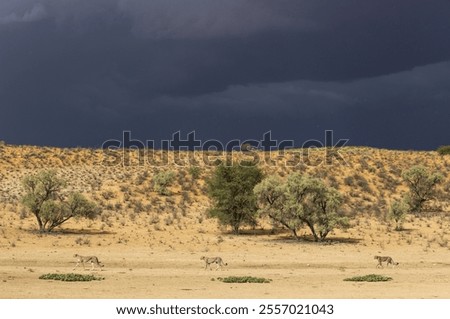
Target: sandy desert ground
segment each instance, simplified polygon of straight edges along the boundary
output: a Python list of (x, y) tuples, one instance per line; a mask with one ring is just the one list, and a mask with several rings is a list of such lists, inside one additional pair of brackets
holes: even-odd
[[(236, 236), (222, 233), (211, 220), (199, 225), (192, 225), (191, 230), (176, 231), (166, 230), (149, 232), (142, 227), (126, 226), (113, 233), (92, 234), (92, 229), (88, 232), (62, 233), (41, 236), (27, 231), (3, 230), (2, 253), (0, 260), (0, 298), (7, 298), (450, 298), (450, 250), (445, 244), (430, 240), (433, 229), (440, 221), (432, 223), (432, 227), (423, 226), (387, 236), (375, 237), (377, 228), (386, 226), (374, 226), (371, 220), (365, 220), (359, 228), (340, 234), (329, 244), (318, 244), (306, 241), (298, 242), (289, 238), (287, 233), (272, 235), (262, 231)], [(65, 282), (38, 280), (39, 276), (46, 273), (70, 273), (75, 264), (74, 253), (89, 255), (94, 253), (105, 265), (102, 271), (78, 268), (75, 273), (102, 275), (106, 280), (89, 282)], [(255, 276), (271, 279), (272, 283), (260, 284), (229, 284), (218, 281), (217, 277), (227, 276)], [(390, 276), (394, 279), (388, 282), (368, 283), (345, 282), (344, 278), (373, 273)], [(199, 259), (203, 255), (213, 256), (220, 255), (229, 265), (223, 270), (203, 270), (204, 263)], [(373, 254), (388, 254), (401, 264), (397, 268), (386, 267), (377, 270)], [(12, 236), (16, 241), (6, 247), (5, 241)], [(80, 235), (87, 244), (75, 244)], [(446, 217), (444, 226), (448, 226), (450, 218)]]
[[(284, 177), (295, 170), (322, 178), (339, 190), (346, 198), (346, 209), (351, 215), (351, 229), (332, 231), (326, 244), (312, 243), (306, 229), (299, 230), (302, 241), (293, 240), (289, 233), (281, 230), (272, 231), (272, 226), (263, 222), (255, 229), (236, 236), (218, 226), (216, 221), (205, 217), (210, 203), (205, 195), (204, 177), (211, 173), (212, 167), (203, 166), (201, 180), (193, 180), (186, 167), (105, 166), (101, 159), (101, 152), (87, 149), (64, 149), (10, 146), (2, 146), (0, 154), (0, 298), (450, 298), (450, 219), (448, 195), (450, 188), (450, 159), (430, 152), (393, 151), (362, 148), (343, 149), (345, 163), (333, 166), (311, 165), (311, 160), (295, 167), (279, 164), (262, 166), (265, 173)], [(69, 181), (69, 189), (81, 191), (102, 207), (102, 214), (95, 220), (70, 220), (50, 235), (36, 233), (36, 220), (19, 204), (23, 192), (20, 181), (25, 176), (47, 168), (54, 168)], [(401, 170), (420, 163), (441, 172), (445, 179), (441, 187), (443, 195), (440, 202), (434, 203), (439, 210), (419, 216), (408, 215), (402, 231), (394, 231), (394, 223), (386, 218), (389, 201), (406, 192), (401, 180)], [(105, 280), (89, 282), (65, 282), (40, 280), (38, 276), (48, 273), (71, 273), (75, 263), (74, 253), (82, 255), (96, 255), (105, 265), (102, 271), (83, 270), (81, 266), (74, 272), (104, 276)], [(177, 181), (171, 188), (172, 196), (158, 196), (151, 188), (152, 176), (162, 169), (176, 171)], [(273, 280), (265, 284), (226, 284), (216, 278), (227, 276), (256, 276)], [(372, 283), (348, 282), (344, 278), (373, 273), (391, 276), (393, 281)], [(222, 257), (228, 265), (224, 270), (214, 271), (204, 270), (204, 264), (200, 259), (201, 255)], [(389, 255), (401, 264), (397, 267), (377, 269), (373, 255)], [(201, 156), (194, 159), (201, 164)], [(317, 150), (318, 159), (323, 151)]]

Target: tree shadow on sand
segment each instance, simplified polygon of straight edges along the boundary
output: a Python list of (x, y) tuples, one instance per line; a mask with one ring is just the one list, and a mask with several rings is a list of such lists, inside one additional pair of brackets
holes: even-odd
[(224, 234), (232, 236), (243, 237), (266, 236), (273, 236), (273, 238), (267, 239), (265, 240), (270, 241), (287, 243), (296, 244), (303, 243), (327, 245), (336, 244), (357, 244), (364, 240), (361, 238), (353, 238), (334, 236), (328, 236), (325, 240), (321, 241), (315, 241), (313, 235), (301, 235), (298, 239), (294, 237), (290, 231), (285, 229), (244, 229), (237, 235), (230, 231), (223, 232)]
[(94, 229), (66, 229), (54, 230), (50, 232), (41, 232), (35, 229), (31, 229), (27, 231), (32, 234), (41, 235), (48, 235), (52, 236), (63, 235), (112, 235), (116, 234), (116, 232)]

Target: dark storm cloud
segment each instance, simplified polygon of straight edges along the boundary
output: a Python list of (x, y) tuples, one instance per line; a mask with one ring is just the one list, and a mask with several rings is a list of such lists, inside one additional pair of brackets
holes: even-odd
[[(162, 97), (152, 101), (153, 108), (174, 112), (181, 110), (187, 111), (187, 115), (214, 108), (218, 118), (229, 119), (225, 113), (239, 114), (239, 118), (230, 119), (238, 122), (248, 138), (253, 130), (259, 137), (266, 131), (273, 129), (273, 122), (283, 122), (275, 131), (283, 139), (295, 139), (300, 144), (310, 139), (323, 139), (323, 132), (328, 129), (335, 129), (336, 133), (342, 138), (351, 136), (351, 143), (355, 145), (369, 145), (383, 147), (387, 145), (400, 145), (404, 148), (429, 148), (431, 144), (435, 146), (448, 143), (448, 137), (446, 119), (450, 117), (450, 110), (448, 106), (450, 101), (450, 61), (416, 68), (399, 73), (345, 82), (298, 81), (257, 85), (233, 86), (222, 92), (213, 93), (192, 97)], [(186, 132), (200, 124), (205, 118), (194, 119), (194, 123), (177, 123)], [(233, 138), (233, 133), (227, 135), (226, 130), (230, 122), (226, 120), (219, 124), (223, 129), (222, 135), (226, 135), (228, 139)], [(212, 119), (210, 129), (218, 125), (211, 113), (207, 119)]]
[[(118, 136), (123, 129), (130, 129), (141, 138), (167, 138), (173, 131), (195, 129), (208, 137), (224, 138), (249, 137), (270, 129), (286, 138), (302, 139), (316, 136), (324, 129), (337, 129), (359, 144), (373, 144), (379, 146), (428, 148), (445, 142), (442, 121), (448, 113), (444, 106), (448, 101), (446, 76), (450, 58), (449, 23), (450, 2), (446, 1), (389, 0), (367, 1), (345, 0), (337, 1), (315, 0), (184, 0), (2, 0), (0, 6), (0, 138), (19, 143), (70, 145), (98, 145), (105, 139)], [(422, 133), (412, 129), (425, 119), (433, 122), (433, 128)], [(401, 119), (405, 130), (393, 136), (396, 121)], [(377, 133), (376, 121), (390, 126)]]
[(311, 24), (307, 20), (294, 18), (294, 17), (274, 10), (269, 6), (260, 1), (224, 0), (192, 0), (180, 2), (161, 0), (150, 1), (142, 0), (135, 1), (119, 1), (119, 10), (133, 18), (133, 31), (139, 36), (156, 39), (165, 38), (179, 39), (184, 38), (194, 39), (203, 38), (211, 38), (221, 36), (244, 36), (263, 31), (273, 29), (286, 30), (307, 27)]

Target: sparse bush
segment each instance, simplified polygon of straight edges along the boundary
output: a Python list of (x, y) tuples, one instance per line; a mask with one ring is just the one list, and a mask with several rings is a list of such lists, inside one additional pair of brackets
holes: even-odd
[(438, 147), (437, 152), (441, 155), (449, 155), (450, 153), (450, 145), (445, 145), (447, 146), (442, 146)]
[(134, 206), (133, 210), (135, 214), (138, 214), (144, 211), (144, 207), (143, 203), (139, 200), (133, 200), (132, 202)]
[(218, 280), (225, 283), (269, 283), (273, 280), (271, 279), (264, 278), (260, 277), (246, 276), (231, 276), (223, 278), (218, 276), (217, 280)]
[(46, 280), (56, 280), (73, 282), (76, 281), (81, 281), (83, 282), (88, 281), (92, 281), (96, 280), (97, 281), (103, 280), (106, 278), (92, 275), (85, 275), (72, 273), (64, 274), (48, 273), (50, 274), (45, 274), (40, 276), (39, 279)]
[(164, 220), (165, 225), (168, 226), (172, 225), (174, 221), (172, 217), (171, 216), (167, 216)]
[(448, 239), (444, 238), (444, 237), (442, 234), (437, 240), (438, 245), (441, 247), (448, 247)]
[(340, 186), (335, 176), (333, 175), (328, 175), (329, 185), (334, 188), (337, 189), (339, 189)]
[(424, 204), (435, 196), (436, 192), (436, 186), (443, 181), (443, 176), (437, 172), (431, 173), (423, 166), (418, 165), (411, 168), (403, 172), (402, 176), (404, 180), (407, 184), (410, 190), (409, 195), (409, 204), (413, 212), (419, 213), (422, 211)]
[(398, 231), (403, 229), (403, 224), (406, 214), (409, 210), (409, 206), (406, 200), (402, 199), (404, 200), (396, 200), (391, 203), (389, 210), (389, 218), (393, 219), (396, 223), (395, 231), (396, 230)]
[(79, 238), (75, 239), (75, 243), (81, 246), (81, 245), (85, 245), (90, 246), (90, 240), (86, 238), (78, 237)]
[(366, 178), (363, 176), (359, 174), (354, 174), (354, 179), (356, 183), (356, 185), (360, 187), (361, 188), (363, 192), (371, 194), (372, 192), (372, 191)]
[(349, 278), (344, 279), (344, 281), (369, 282), (379, 282), (388, 281), (392, 280), (392, 278), (386, 276), (374, 274), (368, 274), (370, 275), (361, 276), (357, 276)]
[(251, 152), (257, 150), (257, 147), (251, 143), (250, 142), (246, 142), (246, 143), (241, 144), (240, 148), (241, 152)]
[(120, 187), (120, 191), (125, 194), (130, 194), (130, 190), (129, 185), (121, 185)]
[(189, 193), (187, 191), (183, 191), (182, 194), (182, 198), (183, 202), (188, 203), (192, 202), (191, 201)]
[(109, 191), (103, 191), (101, 194), (104, 199), (107, 200), (115, 198), (115, 193), (113, 191), (107, 190)]
[(196, 166), (191, 166), (189, 169), (189, 173), (194, 181), (200, 178), (202, 171), (200, 167)]
[(348, 186), (353, 186), (354, 184), (354, 178), (351, 176), (347, 176), (349, 177), (345, 177), (344, 180), (344, 184)]
[(21, 220), (26, 218), (28, 217), (28, 213), (26, 209), (22, 208), (23, 209), (20, 209), (19, 217)]
[(150, 218), (149, 223), (155, 225), (153, 224), (158, 224), (160, 219), (159, 220), (159, 216), (157, 215), (152, 215)]
[(153, 177), (153, 187), (154, 191), (158, 193), (159, 195), (163, 195), (167, 196), (171, 194), (168, 188), (168, 187), (172, 185), (175, 180), (175, 173), (171, 171), (166, 171), (158, 173)]
[(146, 171), (142, 172), (144, 173), (138, 175), (136, 179), (135, 184), (139, 186), (140, 185), (141, 185), (147, 180), (148, 176), (148, 172)]

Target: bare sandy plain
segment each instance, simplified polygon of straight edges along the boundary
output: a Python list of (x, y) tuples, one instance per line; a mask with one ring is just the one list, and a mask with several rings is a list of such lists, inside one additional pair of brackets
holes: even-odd
[[(26, 230), (17, 230), (13, 214), (3, 212), (0, 266), (0, 298), (7, 298), (450, 298), (450, 252), (444, 241), (432, 240), (434, 231), (442, 227), (449, 227), (449, 216), (424, 222), (414, 218), (405, 225), (407, 230), (400, 233), (389, 231), (387, 226), (380, 226), (375, 220), (363, 219), (355, 229), (332, 235), (328, 244), (292, 240), (287, 233), (272, 234), (268, 231), (251, 231), (239, 236), (222, 233), (212, 221), (192, 224), (185, 230), (168, 229), (150, 231), (142, 224), (137, 223), (118, 227), (115, 231), (107, 232), (100, 231), (91, 225), (89, 231), (69, 228), (80, 224), (68, 223), (63, 233), (40, 235)], [(75, 263), (74, 253), (85, 255), (96, 254), (105, 266), (102, 270), (78, 267), (76, 273), (93, 274), (105, 277), (104, 281), (80, 282), (65, 282), (38, 280), (39, 276), (46, 273), (71, 273)], [(270, 284), (225, 284), (216, 279), (227, 276), (254, 276), (272, 279)], [(342, 279), (374, 273), (389, 276), (394, 279), (388, 282), (370, 283), (347, 282)], [(201, 255), (220, 256), (229, 264), (222, 270), (205, 270)], [(376, 269), (375, 254), (390, 255), (401, 264), (395, 268), (387, 267)]]
[[(358, 157), (352, 158), (348, 167), (337, 172), (337, 183), (344, 185), (343, 178), (358, 172), (366, 177), (374, 192), (365, 199), (373, 206), (355, 205), (370, 212), (364, 214), (360, 213), (352, 217), (352, 227), (347, 230), (337, 230), (329, 235), (329, 241), (319, 244), (311, 241), (306, 229), (300, 230), (303, 240), (295, 241), (288, 232), (273, 228), (264, 222), (254, 230), (248, 229), (238, 236), (232, 235), (215, 221), (205, 217), (209, 202), (200, 189), (193, 193), (187, 203), (182, 202), (190, 188), (181, 181), (173, 189), (174, 195), (162, 199), (145, 191), (152, 174), (144, 182), (138, 183), (139, 172), (121, 168), (101, 170), (89, 163), (74, 165), (73, 158), (86, 150), (74, 151), (64, 163), (55, 150), (47, 151), (52, 157), (49, 163), (18, 161), (35, 148), (20, 150), (13, 148), (3, 153), (9, 155), (9, 160), (0, 162), (2, 201), (0, 208), (0, 298), (450, 298), (450, 216), (444, 203), (444, 211), (417, 216), (409, 215), (404, 225), (405, 231), (393, 231), (393, 224), (375, 212), (386, 208), (374, 209), (380, 204), (376, 197), (387, 196), (387, 188), (381, 188), (377, 173), (365, 174)], [(51, 234), (37, 234), (34, 217), (26, 213), (14, 198), (21, 196), (19, 177), (46, 167), (53, 167), (66, 173), (77, 184), (87, 188), (84, 177), (95, 173), (100, 186), (92, 182), (86, 193), (99, 200), (104, 209), (101, 217), (94, 221), (71, 220)], [(104, 265), (103, 271), (78, 268), (75, 273), (102, 275), (105, 280), (88, 282), (65, 282), (40, 280), (38, 276), (48, 273), (71, 273), (75, 263), (74, 253), (82, 255), (96, 255)], [(269, 284), (226, 284), (216, 278), (227, 276), (253, 276), (271, 279)], [(373, 273), (389, 276), (394, 280), (374, 283), (344, 281), (345, 278)], [(204, 270), (204, 263), (199, 258), (203, 256), (221, 256), (228, 265), (222, 270)], [(388, 255), (401, 264), (397, 267), (377, 269), (373, 255)], [(422, 154), (425, 161), (435, 161), (444, 172), (448, 181), (449, 160)], [(374, 150), (367, 161), (369, 166), (391, 153)], [(347, 185), (341, 188), (341, 192), (350, 193), (352, 188), (359, 193), (349, 197), (359, 200), (364, 196), (356, 186)], [(133, 199), (143, 199), (144, 210), (137, 210)], [(406, 152), (401, 164), (409, 156), (413, 164), (421, 158)], [(113, 179), (126, 173), (132, 173), (120, 183)], [(393, 190), (401, 191), (403, 186), (399, 182)], [(128, 192), (134, 194), (131, 199), (123, 196)]]

